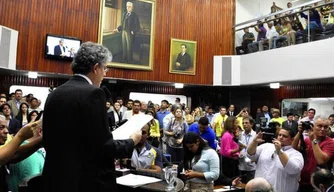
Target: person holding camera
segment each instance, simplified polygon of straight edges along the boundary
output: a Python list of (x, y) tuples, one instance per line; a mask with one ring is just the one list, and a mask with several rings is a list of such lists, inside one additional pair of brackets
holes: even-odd
[[(312, 191), (312, 187), (310, 183), (311, 174), (315, 171), (318, 166), (325, 168), (329, 168), (331, 166), (327, 164), (334, 158), (334, 140), (327, 136), (329, 129), (329, 122), (327, 118), (318, 117), (315, 121), (315, 125), (305, 122), (299, 125), (298, 132), (292, 145), (294, 149), (301, 150), (305, 149), (305, 165), (301, 173), (300, 187), (299, 191), (305, 192)], [(301, 136), (304, 130), (308, 133), (309, 137), (304, 140), (301, 140)]]
[(264, 178), (274, 187), (275, 191), (286, 192), (296, 192), (298, 189), (298, 183), (299, 175), (304, 165), (304, 162), (302, 154), (291, 146), (295, 133), (291, 128), (281, 128), (278, 133), (277, 140), (275, 137), (272, 141), (272, 143), (266, 143), (259, 146), (257, 145), (264, 142), (263, 138), (264, 132), (259, 132), (249, 145), (247, 149), (247, 156), (253, 161), (257, 162), (257, 165), (255, 173), (255, 178), (260, 177)]

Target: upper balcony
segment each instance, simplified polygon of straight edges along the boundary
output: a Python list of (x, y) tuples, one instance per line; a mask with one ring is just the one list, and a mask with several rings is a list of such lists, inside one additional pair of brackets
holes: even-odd
[[(334, 36), (334, 3), (329, 0), (316, 0), (305, 2), (303, 0), (291, 1), (298, 5), (293, 6), (291, 2), (281, 0), (277, 0), (280, 2), (271, 2), (271, 6), (267, 5), (269, 1), (258, 2), (252, 1), (255, 4), (247, 4), (249, 1), (241, 0), (237, 0), (236, 13), (235, 37), (236, 54), (238, 55), (267, 50), (285, 47), (292, 45), (300, 44), (329, 38)], [(268, 10), (271, 13), (263, 15), (263, 10), (260, 6), (268, 6)], [(277, 3), (286, 4), (287, 8), (283, 8)], [(259, 8), (256, 8), (258, 3)]]
[[(262, 84), (278, 82), (282, 83), (287, 82), (295, 82), (309, 80), (334, 80), (332, 59), (334, 40), (334, 21), (333, 2), (326, 0), (315, 0), (307, 2), (300, 1), (298, 5), (284, 9), (278, 7), (277, 2), (268, 6), (273, 13), (254, 16), (251, 20), (244, 21), (240, 19), (240, 14), (246, 19), (251, 18), (250, 10), (256, 6), (256, 3), (252, 4), (245, 0), (237, 0), (237, 20), (239, 23), (234, 26), (236, 34), (236, 41), (235, 45), (239, 53), (233, 56), (214, 56), (213, 85), (232, 86)], [(270, 2), (265, 0), (253, 0), (260, 2)], [(241, 6), (240, 2), (248, 3)], [(259, 34), (258, 32), (263, 33), (265, 30), (265, 34)], [(244, 38), (247, 42), (242, 43)], [(281, 4), (285, 2), (280, 0)]]

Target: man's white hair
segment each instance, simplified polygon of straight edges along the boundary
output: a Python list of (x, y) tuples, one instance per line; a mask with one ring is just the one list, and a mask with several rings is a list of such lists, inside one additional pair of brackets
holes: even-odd
[(274, 192), (273, 188), (269, 182), (265, 179), (260, 177), (256, 178), (255, 178), (248, 182), (245, 189), (246, 192)]
[(320, 115), (316, 116), (315, 119), (314, 123), (316, 123), (318, 121), (328, 121), (329, 124), (329, 121), (327, 117)]
[(128, 6), (129, 4), (129, 6), (133, 6), (133, 3), (129, 1), (125, 4)]

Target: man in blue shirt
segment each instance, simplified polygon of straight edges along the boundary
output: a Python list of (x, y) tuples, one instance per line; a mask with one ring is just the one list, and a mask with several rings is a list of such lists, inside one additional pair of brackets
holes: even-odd
[(167, 111), (167, 106), (168, 108), (169, 102), (166, 100), (162, 100), (161, 103), (161, 107), (159, 111), (157, 112), (156, 117), (159, 122), (160, 130), (163, 129), (163, 121), (164, 117), (170, 113), (171, 112)]
[(208, 145), (215, 150), (216, 150), (217, 146), (217, 143), (215, 142), (216, 136), (214, 132), (208, 125), (209, 125), (209, 121), (207, 117), (201, 117), (198, 122), (199, 123), (194, 123), (189, 127), (188, 132), (195, 132), (199, 134), (203, 139), (207, 141)]

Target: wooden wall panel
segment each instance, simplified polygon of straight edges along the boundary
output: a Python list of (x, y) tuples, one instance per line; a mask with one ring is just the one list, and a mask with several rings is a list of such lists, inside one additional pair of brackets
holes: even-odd
[(81, 1), (75, 0), (27, 0), (23, 1), (19, 0), (0, 0), (0, 24), (14, 29), (19, 31), (18, 47), (17, 54), (17, 69), (25, 70), (49, 72), (60, 73), (71, 73), (69, 66), (70, 62), (61, 62), (44, 58), (44, 51), (45, 37), (47, 33), (77, 37), (85, 41), (97, 41), (99, 14), (99, 0), (90, 1), (90, 0)]
[[(156, 19), (154, 50), (154, 67), (153, 71), (143, 71), (120, 69), (113, 69), (108, 72), (107, 77), (130, 79), (175, 82), (179, 82), (193, 84), (212, 84), (213, 64), (213, 55), (228, 55), (233, 53), (233, 46), (234, 34), (232, 30), (235, 16), (235, 0), (157, 0)], [(17, 65), (17, 69), (58, 73), (71, 73), (69, 66), (69, 62), (62, 62), (45, 59), (44, 54), (45, 35), (49, 33), (61, 35), (78, 37), (84, 41), (98, 41), (98, 35), (100, 0), (18, 0), (0, 0), (0, 24), (18, 30), (19, 35)], [(169, 74), (169, 64), (170, 42), (170, 38), (177, 38), (197, 41), (197, 67), (195, 76), (173, 74)]]

